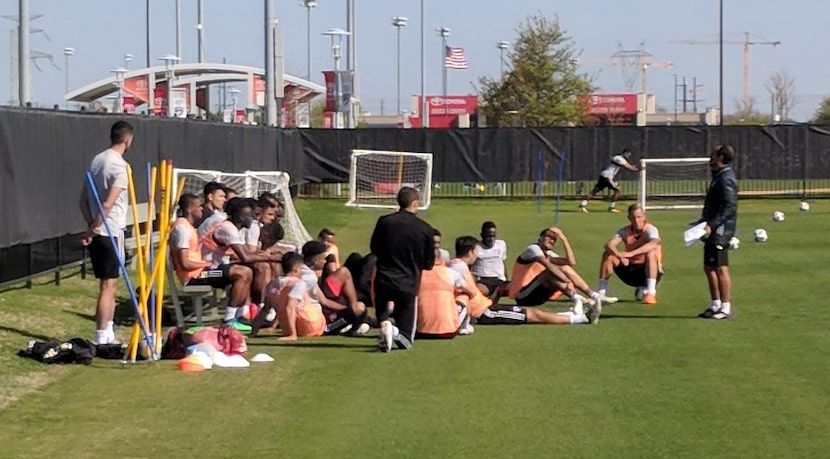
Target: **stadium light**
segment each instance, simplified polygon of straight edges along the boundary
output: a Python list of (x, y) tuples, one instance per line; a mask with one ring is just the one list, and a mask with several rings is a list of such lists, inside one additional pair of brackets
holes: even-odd
[(500, 51), (500, 69), (501, 77), (504, 78), (504, 53), (506, 49), (510, 47), (511, 43), (505, 40), (501, 40), (497, 42), (497, 47)]
[[(342, 56), (342, 43), (343, 37), (351, 35), (349, 32), (340, 28), (332, 28), (327, 31), (322, 33), (322, 35), (331, 37), (331, 50), (334, 61), (335, 81), (336, 85), (335, 96), (339, 103), (342, 99), (342, 87), (341, 80), (339, 76), (339, 62)], [(343, 129), (343, 117), (341, 112), (337, 111), (334, 113), (335, 129)]]
[(312, 59), (311, 36), (311, 10), (317, 6), (317, 1), (313, 0), (302, 0), (299, 5), (307, 9), (307, 71), (306, 78), (310, 81), (312, 77)]
[(129, 69), (130, 62), (133, 60), (133, 55), (130, 53), (126, 53), (124, 56), (124, 60), (125, 64), (124, 67), (125, 69)]
[(109, 71), (115, 76), (115, 83), (117, 90), (116, 113), (123, 113), (123, 80), (124, 76), (127, 72), (127, 69), (123, 67), (120, 67)]
[[(70, 47), (64, 47), (63, 51), (65, 58), (65, 95), (69, 93), (70, 84), (69, 80), (70, 70), (70, 58), (74, 53), (74, 48)], [(65, 102), (65, 109), (69, 109), (69, 102), (67, 99)]]
[(396, 113), (399, 117), (401, 114), (401, 83), (400, 79), (401, 73), (401, 29), (407, 26), (408, 18), (399, 16), (392, 19), (392, 24), (397, 30), (397, 102), (397, 108)]

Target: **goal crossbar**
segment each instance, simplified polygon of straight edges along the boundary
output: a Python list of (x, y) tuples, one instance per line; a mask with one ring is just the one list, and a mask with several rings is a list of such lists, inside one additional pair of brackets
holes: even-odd
[(420, 195), (420, 209), (427, 209), (431, 201), (433, 157), (432, 153), (402, 152), (362, 149), (352, 149), (349, 179), (349, 199), (346, 205), (353, 207), (378, 208), (397, 208), (396, 197), (399, 190), (404, 186), (409, 186), (418, 190)]

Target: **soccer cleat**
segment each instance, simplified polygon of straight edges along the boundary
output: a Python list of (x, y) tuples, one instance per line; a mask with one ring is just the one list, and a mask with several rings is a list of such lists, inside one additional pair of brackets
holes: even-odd
[(706, 308), (702, 313), (698, 314), (698, 318), (710, 319), (714, 318), (715, 315), (720, 313), (719, 309), (717, 311), (710, 308)]
[(393, 329), (392, 325), (390, 321), (387, 320), (380, 323), (380, 330), (378, 346), (380, 351), (386, 353), (391, 352), (394, 343), (393, 338)]
[(580, 207), (580, 211), (584, 213), (589, 213), (588, 209), (585, 207)]
[(363, 323), (355, 330), (354, 335), (357, 336), (364, 336), (371, 328), (369, 324), (367, 323)]
[(585, 311), (585, 315), (587, 318), (589, 323), (593, 325), (597, 324), (599, 320), (601, 313), (601, 304), (598, 300), (593, 306), (587, 306)]
[(584, 308), (583, 303), (581, 299), (578, 295), (575, 295), (572, 299), (572, 307), (569, 309), (576, 315), (583, 315), (584, 313)]
[(724, 320), (733, 319), (734, 317), (734, 310), (733, 310), (729, 312), (728, 313), (721, 310), (722, 311), (715, 312), (712, 316), (711, 318), (717, 320)]
[(250, 333), (253, 329), (251, 325), (245, 324), (239, 320), (235, 319), (230, 321), (226, 321), (222, 324), (225, 326), (231, 327), (242, 333)]
[(609, 304), (613, 304), (618, 302), (620, 300), (616, 297), (610, 297), (602, 293), (599, 293), (599, 297), (598, 298), (602, 303)]
[(618, 209), (614, 207), (615, 208), (609, 208), (609, 212), (614, 213), (618, 213), (622, 212)]
[(468, 335), (472, 335), (475, 331), (473, 325), (467, 323), (466, 327), (465, 327), (460, 330), (459, 330), (458, 334), (464, 336)]
[(646, 293), (643, 299), (643, 303), (647, 305), (652, 306), (656, 305), (658, 302), (655, 294), (650, 293)]

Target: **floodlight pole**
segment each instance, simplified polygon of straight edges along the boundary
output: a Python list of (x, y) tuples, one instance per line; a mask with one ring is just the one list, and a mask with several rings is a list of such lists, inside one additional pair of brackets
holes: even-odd
[[(70, 47), (65, 47), (63, 51), (65, 58), (65, 98), (68, 94), (70, 89), (70, 58), (74, 53), (74, 48)], [(65, 102), (65, 109), (69, 109), (69, 102), (67, 99)]]
[(723, 75), (724, 69), (723, 38), (723, 0), (719, 0), (719, 37), (718, 41), (719, 47), (719, 125), (723, 127), (724, 109), (724, 105), (723, 101), (724, 97), (724, 92)]
[(408, 18), (399, 16), (392, 19), (392, 24), (397, 30), (397, 73), (396, 77), (397, 83), (397, 109), (396, 114), (399, 118), (401, 115), (401, 29), (407, 25)]
[(30, 61), (30, 50), (29, 41), (30, 29), (29, 24), (30, 20), (29, 7), (29, 0), (19, 0), (19, 4), (18, 19), (19, 23), (18, 32), (18, 91), (19, 102), (20, 106), (26, 106), (26, 102), (31, 102), (29, 69)]
[(510, 46), (510, 42), (503, 40), (497, 41), (497, 47), (500, 51), (500, 74), (502, 79), (504, 79), (504, 53), (506, 49)]
[(422, 128), (429, 128), (428, 104), (427, 104), (425, 88), (426, 82), (426, 60), (425, 37), (425, 17), (424, 0), (420, 0), (420, 20), (421, 60), (421, 72), (420, 93), (421, 99), (420, 116)]

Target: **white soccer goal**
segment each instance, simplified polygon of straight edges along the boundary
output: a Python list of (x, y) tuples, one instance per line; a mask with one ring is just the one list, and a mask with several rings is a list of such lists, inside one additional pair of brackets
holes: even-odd
[(695, 157), (693, 158), (645, 158), (640, 160), (640, 172), (638, 198), (640, 205), (647, 210), (691, 209), (702, 208), (706, 192), (711, 179), (711, 175), (708, 157)]
[(397, 208), (397, 193), (402, 186), (409, 186), (418, 190), (420, 194), (421, 209), (428, 209), (431, 200), (433, 159), (431, 153), (398, 152), (354, 149), (351, 154), (350, 183), (348, 206), (359, 207), (388, 208)]
[(242, 197), (256, 198), (264, 192), (270, 192), (276, 195), (284, 204), (285, 213), (280, 223), (285, 231), (285, 237), (283, 242), (300, 247), (306, 242), (312, 239), (302, 222), (293, 204), (289, 188), (290, 178), (288, 173), (276, 171), (246, 171), (242, 173), (229, 173), (220, 171), (174, 168), (173, 175), (174, 182), (177, 186), (181, 177), (185, 178), (183, 193), (191, 193), (202, 196), (204, 185), (211, 181), (219, 182), (233, 189)]

